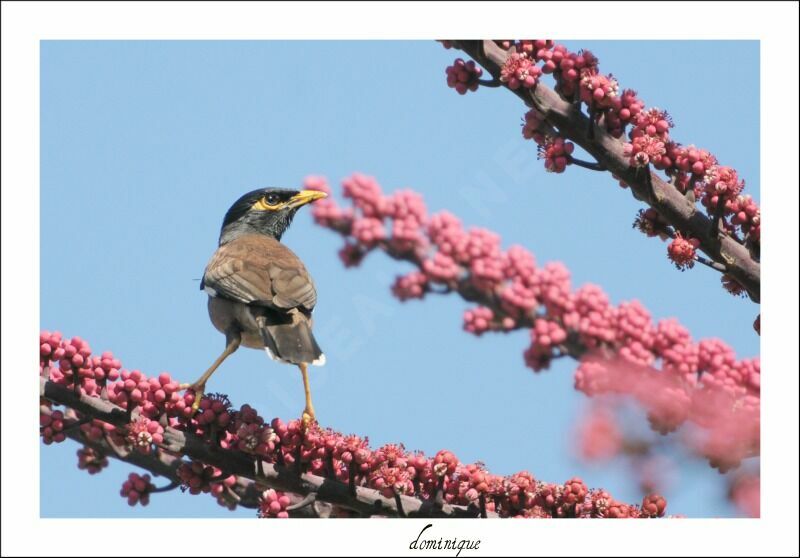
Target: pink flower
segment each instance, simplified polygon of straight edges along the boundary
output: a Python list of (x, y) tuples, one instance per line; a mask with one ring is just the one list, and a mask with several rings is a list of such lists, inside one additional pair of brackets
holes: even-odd
[(696, 250), (700, 245), (700, 240), (693, 238), (685, 238), (678, 232), (675, 238), (668, 246), (668, 257), (676, 266), (681, 271), (692, 268), (696, 257)]
[(539, 147), (538, 152), (538, 157), (545, 160), (545, 168), (548, 172), (561, 173), (565, 170), (566, 166), (572, 164), (571, 159), (571, 155), (574, 150), (574, 144), (565, 140), (560, 137), (551, 137), (547, 136)]
[(79, 459), (78, 468), (82, 470), (86, 470), (90, 475), (94, 475), (102, 471), (104, 468), (108, 466), (109, 462), (105, 455), (88, 446), (86, 446), (76, 451)]
[(342, 181), (343, 195), (347, 198), (352, 199), (355, 206), (367, 217), (381, 217), (385, 206), (385, 201), (382, 194), (380, 185), (377, 182), (374, 177), (356, 173)]
[(259, 503), (258, 518), (288, 518), (289, 514), (287, 510), (291, 502), (287, 494), (273, 489), (268, 489), (263, 493)]
[(422, 270), (432, 281), (444, 283), (448, 282), (457, 278), (460, 273), (460, 269), (457, 263), (449, 256), (441, 252), (436, 252), (433, 258), (424, 261), (422, 265)]
[(542, 71), (539, 67), (535, 65), (525, 53), (513, 52), (508, 57), (501, 68), (500, 75), (500, 81), (507, 84), (509, 88), (513, 90), (521, 87), (529, 89), (535, 86)]
[(47, 445), (54, 443), (60, 443), (66, 439), (66, 435), (63, 431), (65, 426), (64, 421), (64, 415), (62, 411), (54, 411), (48, 415), (44, 413), (40, 413), (40, 431), (43, 443)]
[(492, 324), (494, 320), (494, 315), (491, 309), (484, 307), (475, 307), (477, 308), (465, 311), (463, 318), (464, 320), (464, 330), (479, 336), (492, 328)]
[(674, 162), (676, 167), (685, 172), (689, 172), (693, 174), (697, 177), (704, 177), (705, 173), (717, 164), (717, 159), (710, 153), (703, 149), (699, 149), (692, 145), (685, 147), (681, 147), (675, 156)]
[(545, 134), (539, 129), (545, 121), (543, 115), (534, 109), (530, 109), (524, 116), (522, 130), (522, 134), (525, 139), (534, 139), (539, 145), (545, 142)]
[(643, 514), (647, 517), (662, 517), (664, 516), (667, 503), (665, 498), (658, 494), (649, 494), (643, 498), (641, 509)]
[(747, 474), (737, 477), (733, 482), (729, 491), (729, 498), (746, 516), (754, 518), (760, 517), (760, 478), (758, 474)]
[(567, 338), (567, 333), (558, 323), (539, 318), (535, 320), (533, 329), (531, 331), (531, 337), (537, 343), (546, 347), (562, 344)]
[(617, 455), (622, 445), (622, 434), (610, 409), (603, 406), (594, 406), (586, 416), (580, 422), (577, 434), (578, 450), (582, 458), (592, 461), (601, 461), (609, 459)]
[(656, 108), (651, 108), (646, 111), (639, 111), (633, 121), (634, 127), (629, 136), (633, 139), (644, 136), (655, 137), (664, 142), (669, 141), (669, 130), (674, 125), (672, 119), (667, 112)]
[(428, 277), (423, 273), (415, 271), (403, 276), (398, 276), (392, 288), (393, 294), (402, 301), (404, 301), (415, 298), (423, 298), (428, 284)]
[(534, 289), (527, 284), (523, 279), (518, 278), (513, 280), (510, 284), (500, 292), (500, 298), (504, 310), (510, 314), (516, 316), (529, 313), (539, 305), (535, 295)]
[(447, 475), (452, 475), (455, 471), (458, 465), (458, 460), (454, 454), (447, 450), (439, 450), (433, 460), (433, 465), (435, 473), (440, 477)]
[(625, 144), (625, 152), (629, 157), (630, 167), (640, 168), (648, 166), (651, 162), (654, 164), (661, 164), (663, 156), (667, 153), (664, 142), (656, 137), (648, 135), (644, 135), (634, 138), (630, 144)]
[(383, 224), (380, 219), (372, 217), (357, 218), (353, 221), (352, 230), (353, 237), (359, 242), (368, 247), (375, 245), (378, 242), (386, 239), (386, 232)]
[(454, 88), (458, 93), (462, 95), (469, 91), (476, 91), (479, 85), (479, 80), (483, 72), (481, 68), (477, 67), (474, 61), (465, 62), (462, 58), (457, 58), (452, 65), (446, 68), (447, 82), (448, 87)]
[(576, 504), (583, 502), (588, 493), (588, 489), (584, 482), (579, 477), (574, 477), (566, 482), (561, 493), (561, 501), (563, 506), (569, 509), (574, 508)]
[(151, 387), (151, 384), (142, 372), (138, 370), (129, 371), (127, 370), (120, 370), (120, 381), (114, 383), (109, 386), (108, 393), (110, 401), (126, 409), (130, 406), (138, 405), (144, 402)]
[(134, 507), (137, 503), (143, 506), (149, 505), (149, 495), (156, 487), (150, 482), (151, 478), (149, 474), (141, 476), (136, 473), (130, 473), (127, 480), (124, 482), (120, 491), (120, 495), (127, 499), (129, 505)]
[(652, 208), (648, 208), (639, 210), (636, 218), (632, 226), (649, 237), (653, 237), (657, 236), (663, 239), (667, 239), (667, 228), (668, 224), (660, 218), (657, 211)]
[(598, 73), (596, 69), (592, 68), (586, 68), (580, 71), (581, 78), (580, 82), (581, 100), (587, 104), (594, 107), (599, 110), (610, 109), (614, 107), (616, 98), (618, 96), (619, 88), (618, 82), (610, 75), (606, 76)]
[(576, 369), (574, 381), (575, 389), (583, 392), (587, 395), (592, 396), (611, 392), (615, 390), (617, 386), (616, 378), (612, 373), (608, 366), (596, 361), (588, 360), (583, 360)]
[(148, 419), (145, 417), (141, 417), (137, 420), (129, 425), (126, 440), (131, 447), (138, 452), (144, 454), (152, 453), (154, 445), (160, 445), (163, 441), (164, 428), (156, 421)]
[(726, 201), (726, 213), (732, 215), (731, 222), (740, 228), (750, 241), (756, 243), (760, 243), (760, 209), (750, 195), (739, 195), (733, 200)]

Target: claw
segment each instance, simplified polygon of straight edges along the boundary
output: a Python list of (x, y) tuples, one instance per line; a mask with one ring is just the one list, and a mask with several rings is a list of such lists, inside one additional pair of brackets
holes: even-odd
[(200, 390), (195, 390), (195, 397), (194, 401), (192, 405), (192, 413), (195, 414), (199, 408), (202, 398), (204, 394), (204, 387)]
[(192, 390), (194, 393), (194, 400), (192, 406), (192, 415), (194, 415), (198, 410), (205, 391), (205, 384), (193, 384), (183, 383), (185, 384), (180, 384), (179, 389), (182, 390)]
[(313, 408), (307, 407), (304, 411), (302, 415), (301, 422), (303, 430), (306, 431), (309, 429), (312, 424), (316, 422), (316, 418), (315, 417)]

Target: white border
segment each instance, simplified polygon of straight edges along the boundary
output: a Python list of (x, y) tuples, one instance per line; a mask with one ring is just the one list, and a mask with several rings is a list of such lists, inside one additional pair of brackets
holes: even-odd
[[(798, 553), (798, 356), (798, 245), (798, 81), (798, 8), (796, 3), (651, 3), (609, 2), (587, 3), (530, 2), (456, 3), (249, 3), (235, 2), (93, 3), (2, 3), (2, 555), (101, 555), (111, 552), (163, 555), (340, 554), (358, 555), (409, 554), (408, 544), (426, 522), (364, 521), (271, 522), (210, 520), (110, 520), (39, 520), (38, 515), (38, 439), (29, 429), (18, 425), (36, 424), (29, 371), (38, 327), (39, 247), (38, 135), (39, 131), (39, 39), (289, 39), (296, 38), (341, 39), (544, 36), (566, 39), (760, 39), (762, 48), (762, 195), (766, 224), (764, 234), (763, 343), (762, 520), (697, 520), (638, 522), (434, 521), (439, 533), (482, 539), (481, 552), (464, 552), (462, 556), (489, 554), (703, 555), (708, 554), (785, 555)], [(735, 94), (738, 84), (756, 77), (744, 66), (739, 75), (720, 77), (719, 95)], [(449, 553), (415, 552), (419, 555), (453, 555)], [(678, 71), (664, 79), (681, 79)], [(668, 70), (671, 61), (659, 61)]]

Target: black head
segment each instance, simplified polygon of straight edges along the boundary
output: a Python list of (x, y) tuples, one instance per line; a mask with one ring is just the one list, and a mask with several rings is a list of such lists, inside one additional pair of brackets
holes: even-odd
[(279, 240), (290, 224), (297, 210), (302, 206), (315, 200), (327, 197), (324, 192), (313, 190), (296, 190), (276, 188), (266, 188), (252, 191), (242, 196), (230, 207), (225, 216), (220, 235), (220, 245), (224, 244), (243, 234), (264, 234)]

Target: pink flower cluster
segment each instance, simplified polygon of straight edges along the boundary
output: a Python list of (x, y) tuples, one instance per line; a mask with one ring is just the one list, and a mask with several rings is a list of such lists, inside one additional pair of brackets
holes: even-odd
[[(739, 282), (734, 279), (731, 275), (727, 273), (723, 273), (720, 277), (723, 288), (733, 295), (733, 296), (742, 297), (746, 296), (746, 291)], [(758, 331), (757, 327), (755, 331)]]
[(610, 75), (606, 76), (601, 74), (595, 69), (583, 71), (580, 84), (581, 100), (596, 111), (600, 111), (609, 110), (617, 106), (616, 100), (618, 96), (619, 90), (618, 82)]
[(121, 381), (114, 383), (109, 386), (109, 400), (119, 406), (126, 409), (143, 403), (150, 389), (150, 384), (148, 380), (142, 372), (138, 370), (129, 371), (123, 369), (120, 374)]
[(142, 384), (140, 389), (144, 389), (144, 399), (141, 404), (143, 414), (152, 419), (157, 417), (163, 413), (167, 412), (172, 415), (185, 414), (187, 410), (180, 393), (180, 384), (175, 380), (166, 372), (162, 372), (157, 378), (149, 378), (146, 384)]
[(154, 451), (154, 447), (163, 443), (163, 438), (164, 428), (156, 421), (142, 416), (128, 426), (127, 440), (128, 444), (136, 451), (143, 454), (149, 454)]
[(631, 143), (625, 144), (625, 152), (630, 158), (630, 166), (640, 168), (646, 167), (652, 162), (655, 164), (663, 160), (666, 153), (666, 148), (664, 142), (657, 138), (649, 135), (643, 135), (632, 139)]
[[(537, 40), (520, 40), (517, 44), (517, 50), (526, 54), (529, 56), (536, 56), (540, 51), (544, 51), (553, 47), (554, 43), (552, 40), (545, 40), (539, 39)], [(505, 48), (510, 48), (510, 44)]]
[(184, 490), (188, 490), (191, 494), (195, 495), (203, 493), (210, 493), (217, 498), (228, 488), (236, 484), (236, 479), (235, 475), (224, 475), (222, 471), (216, 467), (205, 465), (195, 460), (190, 463), (185, 463), (181, 464), (177, 471), (178, 476), (182, 482)]
[[(348, 223), (352, 221), (353, 215), (353, 210), (340, 208), (335, 201), (329, 197), (323, 199), (317, 200), (311, 205), (313, 216), (316, 222), (323, 226), (331, 228), (336, 228), (343, 223)], [(323, 191), (330, 196), (332, 192), (324, 177), (316, 176), (307, 176), (304, 182), (304, 189)]]
[[(208, 430), (212, 428), (223, 429), (227, 428), (231, 421), (232, 417), (231, 404), (227, 397), (222, 394), (213, 393), (202, 396), (197, 413), (193, 418), (199, 427)], [(193, 401), (195, 396), (193, 392), (191, 395)]]
[[(758, 413), (760, 398), (758, 359), (736, 361), (731, 349), (720, 340), (693, 341), (688, 331), (675, 320), (663, 320), (654, 324), (648, 311), (636, 300), (614, 306), (601, 288), (590, 284), (573, 290), (569, 271), (557, 261), (538, 267), (531, 253), (518, 245), (503, 252), (498, 235), (484, 229), (464, 229), (459, 219), (446, 211), (425, 218), (421, 213), (416, 230), (422, 236), (407, 251), (399, 252), (388, 243), (379, 247), (392, 257), (414, 263), (419, 269), (397, 280), (392, 291), (402, 300), (422, 297), (432, 284), (440, 284), (480, 304), (464, 313), (464, 330), (477, 335), (492, 331), (506, 331), (524, 327), (530, 330), (531, 344), (524, 353), (525, 363), (535, 371), (547, 369), (554, 358), (570, 354), (577, 356), (588, 350), (594, 356), (583, 359), (575, 374), (575, 388), (589, 395), (616, 393), (631, 395), (647, 409), (652, 427), (659, 432), (670, 432), (689, 420), (707, 433), (699, 444), (714, 466), (724, 468), (735, 465), (758, 446)], [(384, 195), (376, 180), (358, 175), (344, 182), (363, 186), (346, 190), (354, 205), (353, 221), (358, 221), (366, 212), (390, 229), (393, 216), (388, 210), (393, 197)], [(693, 263), (698, 241), (677, 236), (670, 246), (670, 256), (677, 265), (686, 267)], [(651, 125), (657, 134), (665, 134), (669, 126), (664, 113), (649, 112), (647, 118), (639, 120), (645, 133)], [(354, 239), (348, 222), (342, 219), (334, 229), (345, 237), (345, 241), (365, 254), (375, 249)], [(641, 225), (656, 234), (663, 234), (659, 219), (644, 211)], [(700, 413), (700, 400), (715, 401), (710, 413)], [(741, 424), (741, 435), (730, 431), (729, 424)], [(710, 350), (716, 358), (704, 356)]]
[(500, 81), (507, 84), (510, 89), (517, 89), (521, 87), (528, 89), (534, 88), (542, 71), (528, 55), (525, 51), (520, 52), (514, 52), (507, 58), (500, 71)]
[(423, 298), (427, 288), (428, 278), (423, 272), (415, 271), (406, 275), (397, 277), (392, 289), (393, 294), (402, 301), (418, 298)]
[(530, 109), (524, 116), (523, 119), (522, 134), (525, 139), (533, 139), (536, 143), (540, 145), (544, 144), (546, 136), (541, 130), (542, 125), (545, 121), (543, 115), (534, 109)]
[(646, 209), (640, 209), (632, 226), (649, 237), (653, 237), (657, 236), (663, 240), (665, 240), (670, 237), (672, 233), (668, 223), (661, 218), (656, 210), (651, 207)]
[(130, 506), (134, 506), (138, 503), (146, 507), (149, 503), (150, 494), (156, 487), (150, 482), (151, 478), (149, 474), (141, 476), (136, 473), (130, 473), (127, 480), (123, 484), (119, 494), (123, 497), (126, 498)]
[(674, 263), (678, 269), (682, 271), (693, 267), (696, 257), (696, 250), (700, 245), (700, 240), (692, 238), (685, 238), (678, 232), (674, 239), (668, 246), (668, 257)]
[(465, 62), (462, 58), (457, 58), (452, 65), (446, 68), (447, 83), (448, 87), (454, 88), (458, 93), (462, 95), (469, 91), (476, 91), (479, 85), (479, 80), (483, 72), (481, 68), (476, 66), (474, 61)]
[(84, 436), (90, 441), (97, 442), (103, 439), (105, 435), (114, 436), (114, 442), (125, 443), (125, 440), (120, 438), (114, 425), (97, 420), (93, 420), (81, 425), (80, 429)]
[(562, 173), (568, 165), (574, 164), (571, 156), (574, 150), (574, 144), (561, 137), (552, 135), (545, 131), (543, 116), (534, 109), (530, 109), (525, 115), (522, 130), (522, 134), (525, 139), (532, 139), (537, 143), (538, 158), (544, 160), (546, 172)]
[(576, 388), (592, 396), (608, 394), (624, 394), (632, 396), (646, 409), (652, 428), (664, 434), (673, 431), (685, 423), (691, 423), (690, 444), (698, 453), (707, 457), (712, 466), (724, 472), (738, 466), (742, 459), (758, 454), (760, 442), (760, 369), (757, 358), (737, 361), (731, 349), (719, 340), (704, 340), (698, 345), (684, 341), (672, 346), (671, 356), (680, 360), (671, 364), (665, 360), (661, 370), (630, 361), (621, 356), (613, 359), (591, 353), (582, 360), (575, 377)]
[(750, 195), (739, 195), (733, 200), (726, 201), (725, 210), (727, 214), (733, 215), (731, 221), (733, 225), (740, 227), (749, 240), (756, 244), (760, 243), (760, 209)]
[(542, 62), (542, 69), (544, 74), (552, 74), (556, 80), (556, 88), (563, 96), (572, 99), (580, 89), (582, 79), (586, 76), (595, 75), (597, 71), (598, 60), (589, 50), (583, 50), (576, 53), (571, 52), (563, 45), (548, 41), (548, 43), (537, 50), (535, 59)]
[(236, 414), (230, 430), (236, 441), (234, 447), (246, 453), (265, 456), (275, 451), (276, 445), (279, 439), (275, 432), (253, 408), (245, 403)]
[(544, 159), (545, 163), (545, 169), (549, 172), (560, 173), (564, 172), (566, 166), (571, 164), (571, 155), (574, 150), (574, 144), (559, 137), (554, 137), (546, 136), (540, 145), (538, 151), (540, 159)]
[(602, 405), (591, 406), (589, 413), (580, 420), (577, 434), (579, 455), (584, 459), (591, 461), (601, 461), (609, 459), (617, 455), (621, 448), (623, 439), (622, 434), (612, 410)]
[(98, 357), (91, 357), (91, 350), (88, 344), (78, 336), (71, 339), (62, 339), (60, 332), (41, 331), (40, 336), (40, 371), (47, 365), (49, 377), (57, 382), (74, 385), (76, 378), (82, 389), (92, 394), (98, 394), (108, 381), (115, 381), (118, 376), (119, 362), (111, 353), (107, 352)]
[(728, 497), (738, 508), (748, 516), (754, 518), (760, 517), (760, 502), (761, 498), (760, 489), (760, 475), (752, 473), (745, 473), (734, 478), (729, 489)]
[(40, 432), (43, 442), (47, 445), (54, 443), (60, 443), (66, 439), (66, 435), (63, 431), (65, 426), (64, 421), (64, 415), (62, 411), (54, 411), (50, 414), (40, 413)]
[(272, 489), (268, 489), (263, 494), (259, 504), (258, 518), (288, 518), (289, 516), (287, 509), (290, 504), (290, 500), (289, 496), (282, 492)]
[(100, 472), (108, 466), (109, 462), (106, 456), (102, 453), (97, 451), (90, 447), (86, 446), (77, 451), (78, 459), (79, 459), (78, 466), (79, 469), (87, 471), (91, 476)]
[[(386, 444), (375, 450), (370, 448), (366, 439), (321, 428), (316, 422), (304, 429), (299, 420), (283, 421), (277, 418), (268, 423), (248, 404), (233, 412), (226, 398), (219, 396), (204, 397), (197, 417), (187, 417), (172, 406), (152, 407), (161, 413), (151, 418), (141, 412), (149, 400), (144, 394), (152, 394), (173, 382), (165, 372), (155, 379), (132, 373), (121, 373), (116, 385), (109, 385), (108, 394), (117, 394), (119, 401), (129, 406), (136, 419), (126, 427), (115, 427), (96, 420), (82, 425), (81, 429), (89, 439), (97, 439), (109, 433), (117, 444), (125, 444), (144, 453), (155, 451), (163, 439), (162, 420), (172, 427), (204, 435), (211, 433), (210, 424), (220, 429), (208, 441), (224, 450), (234, 449), (258, 456), (263, 460), (360, 486), (376, 489), (389, 499), (400, 494), (426, 499), (441, 496), (447, 503), (472, 507), (477, 512), (481, 506), (504, 517), (645, 517), (652, 514), (641, 507), (617, 503), (605, 491), (588, 489), (580, 479), (573, 478), (562, 485), (543, 483), (525, 471), (506, 477), (490, 474), (481, 463), (463, 464), (451, 451), (443, 450), (432, 457), (416, 452), (409, 452), (400, 444)], [(231, 507), (233, 499), (227, 497), (238, 478), (213, 466), (193, 461), (182, 463), (176, 471), (184, 489), (193, 494), (210, 493), (220, 504)], [(155, 487), (148, 476), (131, 473), (120, 491), (131, 505), (146, 505)], [(261, 498), (259, 517), (288, 517), (289, 496), (268, 490)], [(105, 457), (88, 448), (79, 451), (79, 466), (96, 473), (108, 463)], [(50, 430), (45, 439), (55, 439), (62, 427), (64, 413), (53, 410), (44, 421)], [(514, 270), (530, 269), (534, 262), (515, 250), (509, 260)], [(478, 257), (486, 254), (486, 246), (478, 242), (459, 249)], [(79, 387), (82, 394), (93, 398), (101, 396)], [(51, 363), (46, 358), (42, 363), (42, 374)], [(132, 396), (136, 389), (142, 390), (142, 397)], [(489, 236), (482, 234), (477, 237), (486, 240)], [(615, 506), (625, 512), (613, 512)]]
[(638, 121), (638, 117), (644, 108), (644, 103), (637, 96), (636, 90), (626, 89), (619, 95), (611, 97), (612, 102), (612, 106), (602, 114), (602, 121), (607, 131), (614, 137), (621, 138), (627, 125)]

